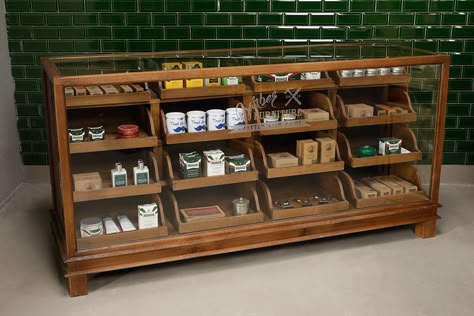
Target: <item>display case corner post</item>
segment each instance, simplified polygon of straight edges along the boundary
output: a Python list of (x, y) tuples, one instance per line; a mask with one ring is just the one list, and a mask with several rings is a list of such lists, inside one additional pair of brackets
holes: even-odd
[(88, 294), (88, 278), (87, 274), (82, 274), (78, 275), (71, 275), (67, 277), (68, 287), (70, 297), (74, 297), (86, 295)]
[(420, 223), (416, 223), (414, 227), (414, 231), (417, 236), (424, 239), (425, 238), (431, 238), (436, 236), (436, 224), (437, 220), (436, 219), (432, 219), (432, 220), (425, 221)]

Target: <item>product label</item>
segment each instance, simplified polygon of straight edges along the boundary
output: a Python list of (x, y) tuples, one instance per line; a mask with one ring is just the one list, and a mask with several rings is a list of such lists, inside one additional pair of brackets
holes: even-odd
[(126, 175), (115, 175), (114, 177), (115, 187), (121, 187), (126, 186)]
[(144, 172), (140, 173), (138, 173), (136, 174), (137, 180), (137, 184), (148, 184), (149, 182), (149, 178), (148, 173)]

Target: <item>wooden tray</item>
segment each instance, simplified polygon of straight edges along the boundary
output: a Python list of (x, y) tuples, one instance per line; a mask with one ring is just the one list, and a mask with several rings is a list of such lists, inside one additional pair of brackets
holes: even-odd
[(351, 176), (347, 173), (343, 171), (340, 171), (339, 175), (347, 197), (351, 204), (355, 208), (363, 208), (384, 205), (389, 205), (413, 202), (425, 201), (429, 200), (425, 193), (421, 188), (420, 180), (418, 172), (414, 167), (409, 164), (399, 164), (391, 166), (391, 174), (395, 175), (418, 186), (419, 190), (418, 192), (399, 194), (382, 197), (378, 197), (367, 199), (359, 199), (356, 194), (354, 182)]
[[(104, 118), (105, 121), (99, 123), (104, 126), (106, 131), (105, 140), (99, 141), (87, 141), (79, 143), (69, 143), (69, 149), (71, 154), (117, 150), (125, 149), (154, 147), (158, 145), (158, 139), (155, 133), (155, 129), (150, 110), (147, 108), (142, 110), (144, 114), (139, 119), (138, 117), (133, 121), (128, 120), (127, 123), (134, 123), (140, 126), (139, 136), (137, 138), (125, 139), (118, 138), (119, 135), (116, 132), (116, 126), (121, 124), (118, 117), (115, 122), (110, 119)], [(70, 122), (69, 125), (71, 128), (93, 126), (98, 124), (90, 123), (86, 121), (79, 120)]]
[[(334, 115), (330, 100), (325, 94), (316, 92), (307, 92), (304, 96), (303, 104), (305, 108), (319, 108), (328, 112), (329, 112), (329, 120), (325, 121), (306, 121), (307, 126), (297, 127), (277, 128), (275, 129), (263, 130), (258, 133), (265, 136), (270, 135), (276, 135), (294, 133), (298, 133), (312, 131), (324, 130), (337, 129), (337, 121)], [(261, 109), (257, 108), (255, 109), (256, 113), (257, 123), (263, 123), (260, 116)], [(269, 111), (273, 110), (277, 110), (280, 108), (272, 109), (268, 109)], [(281, 109), (287, 109), (286, 107)]]
[(167, 128), (165, 114), (163, 110), (161, 110), (161, 116), (162, 138), (166, 144), (181, 144), (185, 143), (206, 142), (211, 141), (232, 139), (245, 138), (251, 137), (251, 132), (243, 131), (245, 132), (238, 132), (231, 129), (227, 129), (218, 131), (210, 131), (195, 133), (169, 134)]
[(254, 149), (255, 151), (255, 160), (257, 168), (262, 175), (267, 178), (277, 178), (282, 177), (295, 176), (307, 174), (322, 173), (326, 172), (342, 170), (344, 169), (344, 162), (340, 160), (339, 151), (336, 147), (336, 161), (332, 162), (298, 166), (278, 168), (273, 168), (268, 165), (267, 158), (267, 153), (263, 145), (259, 142), (255, 141)]
[(410, 81), (410, 75), (406, 72), (402, 74), (396, 75), (382, 75), (372, 76), (350, 77), (341, 77), (339, 71), (329, 72), (329, 75), (339, 87), (356, 87), (369, 86), (392, 85), (401, 85), (406, 86)]
[(181, 100), (193, 98), (212, 97), (221, 97), (237, 95), (243, 95), (246, 91), (246, 87), (244, 84), (232, 85), (228, 86), (224, 85), (216, 86), (210, 86), (189, 88), (167, 89), (163, 88), (162, 82), (157, 83), (149, 86), (156, 91), (162, 100), (167, 100), (176, 99)]
[[(341, 182), (335, 173), (330, 173), (326, 174), (322, 174), (306, 176), (295, 178), (267, 180), (266, 182), (260, 181), (257, 182), (257, 189), (262, 202), (262, 209), (268, 216), (274, 220), (285, 219), (306, 216), (316, 215), (346, 210), (350, 207), (348, 202), (345, 197)], [(301, 206), (297, 201), (289, 201), (295, 208), (287, 209), (281, 209), (272, 202), (290, 199), (290, 197), (299, 198), (307, 198), (315, 194), (322, 196), (328, 196), (332, 193), (331, 203), (309, 206)]]
[(309, 80), (293, 80), (285, 82), (255, 82), (255, 76), (243, 77), (243, 81), (251, 87), (252, 91), (256, 93), (275, 92), (283, 92), (289, 90), (317, 90), (330, 89), (335, 87), (333, 80), (329, 77), (327, 72), (321, 72), (321, 79)]
[(413, 122), (417, 120), (417, 115), (412, 106), (409, 95), (404, 89), (397, 87), (390, 87), (388, 91), (388, 99), (380, 104), (395, 106), (408, 110), (408, 113), (368, 117), (358, 118), (349, 118), (344, 105), (345, 103), (341, 96), (337, 95), (336, 99), (335, 110), (336, 116), (340, 125), (347, 127), (363, 126), (409, 122)]
[[(169, 153), (165, 151), (163, 152), (165, 173), (167, 183), (172, 189), (174, 191), (184, 190), (196, 188), (207, 187), (246, 182), (250, 182), (258, 180), (258, 171), (256, 171), (252, 150), (242, 142), (235, 140), (228, 142), (227, 146), (235, 150), (245, 154), (250, 157), (251, 163), (252, 171), (227, 174), (221, 176), (203, 177), (184, 179), (180, 178), (178, 170), (178, 161), (172, 161)], [(172, 154), (177, 160), (178, 154), (177, 152)]]
[[(239, 183), (225, 186), (206, 188), (184, 191), (173, 192), (167, 188), (164, 191), (163, 197), (168, 217), (179, 233), (186, 233), (224, 228), (263, 222), (264, 216), (260, 209), (259, 200), (254, 184), (246, 183)], [(192, 222), (184, 222), (179, 211), (180, 209), (206, 206), (217, 205), (226, 213), (226, 217), (212, 219)], [(232, 216), (232, 200), (240, 197), (244, 197), (250, 200), (250, 209), (248, 215)]]
[(126, 93), (113, 94), (95, 95), (78, 96), (70, 97), (65, 97), (65, 103), (67, 108), (82, 108), (91, 107), (98, 106), (96, 107), (112, 106), (114, 107), (124, 105), (142, 104), (147, 103), (151, 100), (152, 96), (149, 90), (144, 92)]
[[(102, 179), (102, 189), (90, 191), (73, 191), (73, 198), (74, 202), (80, 202), (105, 199), (140, 195), (155, 194), (161, 192), (161, 187), (156, 158), (152, 151), (145, 150), (138, 154), (128, 154), (115, 152), (98, 155), (96, 154), (76, 156), (72, 157), (72, 174), (90, 172), (99, 172)], [(128, 186), (124, 187), (112, 187), (111, 178), (111, 171), (116, 161), (120, 161), (127, 171), (128, 181)], [(150, 180), (150, 184), (134, 185), (133, 174), (133, 169), (137, 164), (138, 159), (144, 160), (145, 164), (149, 169)]]
[[(145, 199), (130, 198), (91, 202), (77, 204), (75, 207), (76, 235), (76, 239), (78, 251), (82, 251), (99, 248), (106, 248), (118, 244), (131, 243), (148, 239), (163, 237), (168, 235), (168, 224), (165, 218), (163, 205), (159, 196), (157, 194), (149, 196)], [(116, 217), (120, 214), (126, 214), (137, 229), (138, 230), (127, 232), (122, 232), (114, 234), (92, 237), (82, 238), (80, 232), (80, 220), (87, 217), (98, 217), (103, 218), (108, 216), (112, 217), (119, 228), (121, 227)], [(155, 202), (159, 207), (159, 227), (139, 230), (138, 225), (137, 205), (143, 204)]]
[[(363, 137), (358, 137), (349, 139), (348, 136), (340, 132), (338, 132), (337, 140), (342, 159), (344, 160), (346, 164), (353, 168), (380, 165), (391, 164), (414, 161), (422, 159), (422, 154), (418, 148), (415, 136), (412, 130), (404, 124), (393, 124), (392, 136), (402, 139), (402, 147), (411, 152), (409, 153), (396, 154), (383, 156), (379, 155), (371, 157), (360, 158), (355, 155), (358, 147), (368, 144), (372, 144), (374, 147), (378, 142), (378, 137), (374, 137), (373, 135), (367, 135)], [(378, 151), (378, 147), (376, 147), (377, 153)]]

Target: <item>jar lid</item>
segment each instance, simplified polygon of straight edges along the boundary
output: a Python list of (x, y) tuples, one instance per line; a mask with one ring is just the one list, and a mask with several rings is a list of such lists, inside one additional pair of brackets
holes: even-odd
[(237, 205), (243, 205), (241, 206), (248, 205), (250, 202), (251, 201), (242, 197), (239, 198), (234, 200), (233, 199), (233, 203)]
[(82, 227), (91, 227), (102, 226), (102, 222), (101, 218), (95, 217), (88, 217), (90, 218), (85, 218), (80, 221), (81, 228)]
[(117, 126), (117, 131), (119, 134), (126, 135), (131, 135), (136, 134), (139, 132), (139, 128), (137, 125), (131, 124), (123, 124), (125, 125), (121, 125)]

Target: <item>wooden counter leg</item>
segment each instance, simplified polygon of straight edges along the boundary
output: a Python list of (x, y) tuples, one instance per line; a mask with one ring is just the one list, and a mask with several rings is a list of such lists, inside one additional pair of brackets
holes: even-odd
[(69, 291), (69, 295), (72, 297), (80, 296), (89, 294), (88, 293), (88, 281), (87, 274), (83, 274), (79, 275), (76, 275), (70, 276), (66, 279), (68, 279)]
[(415, 224), (415, 229), (414, 227), (415, 234), (419, 237), (424, 238), (428, 238), (435, 237), (436, 233), (436, 220), (430, 220), (428, 221)]

